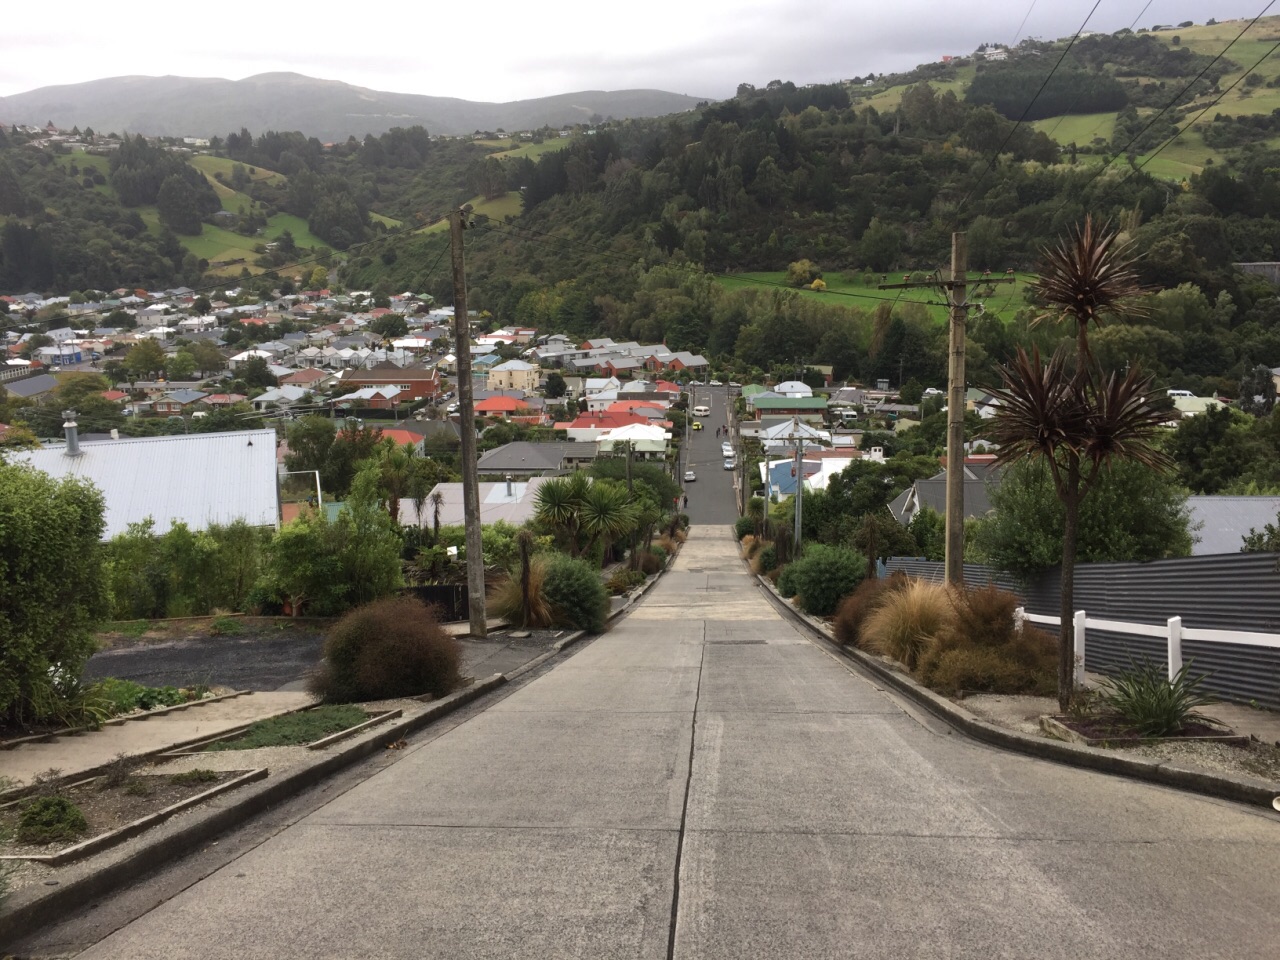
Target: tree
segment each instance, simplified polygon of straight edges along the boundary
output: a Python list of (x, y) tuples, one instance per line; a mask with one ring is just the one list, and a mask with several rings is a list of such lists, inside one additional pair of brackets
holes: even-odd
[(553, 371), (547, 376), (545, 388), (545, 396), (550, 399), (558, 399), (564, 397), (567, 390), (567, 384), (562, 374), (558, 371)]
[(377, 318), (369, 324), (370, 331), (388, 340), (406, 336), (409, 332), (407, 322), (404, 317), (398, 314), (390, 313)]
[(0, 714), (12, 722), (42, 719), (56, 714), (94, 649), (93, 630), (108, 610), (100, 540), (105, 525), (103, 496), (87, 482), (71, 478), (58, 480), (28, 467), (0, 462), (0, 607), (5, 613), (0, 619)]
[(883, 222), (878, 216), (870, 222), (859, 243), (859, 255), (871, 269), (878, 272), (885, 272), (892, 268), (900, 255), (904, 238), (903, 231), (895, 225)]
[(1153, 444), (1156, 432), (1168, 416), (1167, 405), (1153, 395), (1152, 380), (1135, 365), (1125, 376), (1104, 373), (1094, 362), (1088, 346), (1088, 328), (1123, 310), (1141, 290), (1128, 247), (1117, 243), (1117, 233), (1096, 229), (1090, 217), (1081, 229), (1044, 254), (1047, 262), (1036, 285), (1037, 293), (1052, 309), (1051, 315), (1076, 326), (1075, 371), (1068, 371), (1069, 353), (1061, 348), (1044, 364), (1036, 347), (1030, 356), (1020, 347), (1014, 360), (1000, 370), (1004, 387), (991, 391), (1000, 401), (989, 435), (999, 447), (998, 464), (1011, 464), (1026, 459), (1042, 459), (1047, 465), (1064, 512), (1063, 524), (1058, 683), (1060, 709), (1067, 710), (1074, 696), (1074, 649), (1072, 623), (1074, 608), (1074, 569), (1078, 548), (1080, 506), (1104, 470), (1117, 460), (1134, 462), (1152, 470), (1166, 470), (1171, 463)]
[(270, 370), (265, 358), (255, 356), (249, 358), (241, 363), (236, 370), (237, 377), (245, 382), (249, 387), (266, 388), (276, 386), (277, 380)]
[(174, 356), (167, 359), (166, 366), (166, 372), (168, 379), (178, 381), (189, 381), (196, 369), (197, 365), (192, 353), (186, 350), (179, 350)]
[(226, 365), (226, 360), (216, 346), (208, 340), (198, 340), (190, 346), (189, 351), (196, 368), (203, 375), (207, 375), (223, 369)]
[[(1081, 504), (1077, 556), (1083, 562), (1139, 562), (1189, 555), (1193, 544), (1186, 494), (1172, 477), (1136, 463), (1119, 461), (1099, 475), (1095, 488)], [(1006, 469), (999, 485), (990, 490), (994, 515), (979, 521), (974, 530), (975, 547), (991, 564), (1027, 580), (1057, 565), (1061, 560), (1065, 514), (1062, 502), (1058, 499), (1051, 474), (1044, 461), (1022, 461)]]
[(323, 472), (327, 464), (329, 455), (337, 434), (336, 426), (333, 420), (315, 415), (306, 415), (289, 427), (287, 436), (288, 450), (285, 459), (286, 469), (293, 471), (321, 471), (323, 484)]
[(158, 374), (164, 369), (166, 358), (163, 348), (153, 339), (149, 338), (138, 342), (127, 352), (125, 359), (125, 365), (133, 379), (146, 379)]
[(789, 264), (787, 270), (787, 283), (792, 286), (799, 287), (809, 285), (816, 279), (821, 278), (822, 272), (813, 262), (807, 259), (802, 259)]
[(1261, 531), (1251, 528), (1248, 534), (1244, 536), (1241, 551), (1246, 553), (1259, 552), (1280, 552), (1280, 514), (1275, 523), (1267, 523)]

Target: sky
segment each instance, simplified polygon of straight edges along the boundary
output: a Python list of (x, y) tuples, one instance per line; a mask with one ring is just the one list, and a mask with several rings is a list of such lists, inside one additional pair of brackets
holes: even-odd
[[(0, 57), (0, 97), (46, 86), (135, 74), (242, 78), (265, 72), (288, 71), (379, 90), (488, 101), (505, 101), (586, 90), (652, 88), (714, 99), (730, 96), (742, 81), (762, 86), (773, 78), (809, 84), (907, 69), (945, 54), (969, 53), (981, 42), (1012, 43), (1027, 36), (1051, 39), (1074, 34), (1094, 5), (1094, 0), (1030, 0), (949, 4), (928, 0), (649, 0), (635, 5), (599, 0), (489, 0), (478, 7), (453, 0), (430, 0), (415, 7), (315, 0), (309, 5), (201, 4), (132, 0), (110, 5), (97, 0), (61, 0), (52, 6), (10, 0), (5, 6)], [(1109, 32), (1126, 27), (1255, 16), (1265, 0), (1101, 0), (1086, 29)]]

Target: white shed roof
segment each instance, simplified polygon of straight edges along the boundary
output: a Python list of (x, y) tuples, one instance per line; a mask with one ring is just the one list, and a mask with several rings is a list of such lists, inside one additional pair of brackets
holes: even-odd
[(25, 462), (57, 478), (73, 476), (89, 480), (105, 495), (105, 539), (125, 531), (128, 525), (152, 517), (157, 534), (167, 532), (177, 520), (196, 530), (242, 518), (252, 526), (278, 526), (279, 510), (277, 491), (276, 434), (273, 429), (127, 439), (82, 443), (80, 456), (68, 457), (62, 445), (12, 454), (14, 462)]

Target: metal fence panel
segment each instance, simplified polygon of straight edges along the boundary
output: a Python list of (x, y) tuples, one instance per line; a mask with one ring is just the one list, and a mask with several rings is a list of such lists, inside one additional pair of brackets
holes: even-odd
[(467, 584), (446, 584), (442, 585), (412, 586), (404, 588), (403, 592), (416, 597), (429, 606), (435, 606), (440, 622), (454, 622), (469, 619), (469, 593)]

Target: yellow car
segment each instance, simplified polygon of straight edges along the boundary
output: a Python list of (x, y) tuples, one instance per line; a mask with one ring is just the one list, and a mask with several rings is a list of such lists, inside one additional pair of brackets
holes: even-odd
[(694, 420), (692, 424), (692, 430), (696, 431), (700, 431), (704, 429), (702, 421), (698, 420)]

